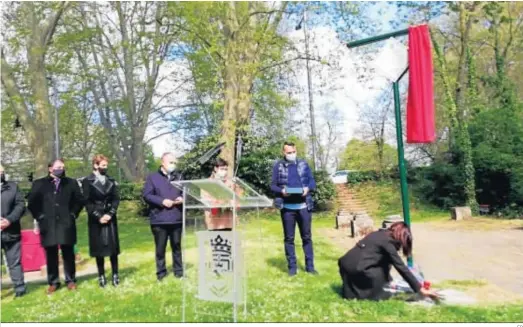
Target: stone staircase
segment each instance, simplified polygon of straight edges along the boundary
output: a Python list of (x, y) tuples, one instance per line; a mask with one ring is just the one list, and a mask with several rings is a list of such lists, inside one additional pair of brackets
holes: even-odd
[(364, 200), (357, 197), (357, 195), (349, 189), (348, 185), (344, 184), (336, 184), (338, 213), (336, 217), (336, 229), (340, 229), (345, 233), (352, 237), (358, 237), (363, 236), (373, 231), (374, 227), (374, 221), (368, 214), (366, 210), (366, 204)]
[[(337, 196), (337, 202), (338, 212), (336, 218), (336, 229), (339, 229), (349, 236), (354, 238), (359, 237), (363, 237), (374, 230), (374, 221), (367, 212), (368, 204), (366, 199), (360, 197), (356, 194), (345, 184), (336, 184)], [(403, 221), (402, 215), (397, 214), (385, 217), (385, 219), (380, 223), (380, 227), (387, 228), (394, 222)]]

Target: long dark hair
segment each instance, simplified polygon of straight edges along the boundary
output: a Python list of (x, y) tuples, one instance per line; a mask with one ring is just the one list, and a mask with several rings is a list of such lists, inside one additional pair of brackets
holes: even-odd
[(393, 239), (399, 242), (403, 253), (406, 258), (412, 254), (412, 243), (413, 241), (412, 234), (408, 225), (403, 222), (396, 222), (389, 227), (389, 231)]

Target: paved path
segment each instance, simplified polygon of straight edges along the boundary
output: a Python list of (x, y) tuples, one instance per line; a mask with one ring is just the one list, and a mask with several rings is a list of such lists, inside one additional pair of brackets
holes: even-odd
[[(427, 279), (435, 283), (447, 280), (483, 280), (489, 283), (482, 290), (491, 294), (477, 295), (501, 298), (523, 300), (523, 224), (489, 230), (482, 229), (478, 230), (474, 228), (474, 222), (462, 222), (444, 221), (446, 222), (413, 224), (414, 244), (414, 262), (420, 265)], [(346, 233), (333, 229), (326, 229), (319, 231), (321, 236), (328, 238), (338, 246), (346, 250), (350, 249), (357, 240), (347, 237)]]
[(484, 279), (506, 290), (523, 296), (523, 229), (517, 228), (487, 231), (482, 231), (441, 228), (431, 224), (413, 224), (414, 239), (414, 260), (421, 265), (423, 271), (435, 280), (461, 280)]

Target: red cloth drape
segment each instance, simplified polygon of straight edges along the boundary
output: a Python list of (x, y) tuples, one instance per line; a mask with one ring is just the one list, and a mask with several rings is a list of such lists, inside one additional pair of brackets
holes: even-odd
[(40, 237), (39, 235), (34, 233), (33, 230), (21, 230), (21, 263), (23, 272), (38, 271), (41, 267), (46, 265), (46, 260), (44, 248), (41, 246)]
[(433, 65), (429, 30), (427, 24), (409, 28), (409, 44), (408, 49), (409, 71), (409, 84), (406, 117), (407, 115), (407, 143), (430, 143), (434, 141), (436, 136), (435, 129), (434, 101), (433, 86)]

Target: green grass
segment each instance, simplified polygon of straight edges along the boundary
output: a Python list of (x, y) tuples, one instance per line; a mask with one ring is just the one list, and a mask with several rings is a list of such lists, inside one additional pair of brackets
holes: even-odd
[[(523, 321), (522, 303), (493, 307), (467, 307), (439, 306), (432, 308), (425, 308), (395, 301), (377, 303), (365, 301), (347, 301), (340, 297), (341, 282), (338, 274), (337, 259), (344, 253), (314, 232), (314, 246), (318, 276), (311, 276), (303, 272), (303, 254), (298, 236), (296, 245), (300, 272), (293, 278), (287, 276), (281, 223), (276, 212), (267, 211), (257, 215), (250, 215), (245, 229), (246, 247), (245, 252), (248, 268), (248, 316), (239, 315), (239, 321), (258, 322), (462, 322), (508, 322)], [(105, 289), (99, 289), (95, 276), (80, 278), (78, 292), (72, 292), (62, 289), (49, 297), (45, 294), (46, 284), (30, 284), (28, 296), (14, 300), (10, 289), (2, 289), (1, 322), (180, 322), (182, 310), (182, 282), (170, 276), (161, 284), (156, 282), (153, 238), (146, 220), (135, 216), (127, 207), (120, 212), (120, 229), (122, 253), (120, 260), (122, 285), (116, 289), (111, 286)], [(190, 234), (187, 238), (188, 247), (186, 259), (189, 264), (187, 321), (209, 322), (214, 321), (231, 321), (231, 306), (227, 304), (205, 302), (195, 299), (196, 287), (195, 281), (196, 273), (195, 238)], [(334, 219), (332, 213), (314, 215), (313, 231), (332, 226)], [(83, 256), (87, 255), (87, 245), (85, 215), (81, 216), (79, 224), (79, 248)]]
[[(390, 215), (399, 214), (403, 216), (400, 186), (398, 182), (368, 182), (349, 187), (354, 190), (358, 198), (365, 201), (372, 217), (376, 217), (380, 221)], [(450, 213), (435, 207), (426, 205), (410, 194), (409, 198), (411, 218), (412, 222), (423, 222), (441, 220), (448, 220), (450, 217)]]
[(447, 280), (433, 285), (434, 288), (442, 288), (440, 289), (450, 288), (462, 290), (466, 290), (470, 288), (480, 287), (488, 285), (488, 281), (479, 279), (481, 280)]

